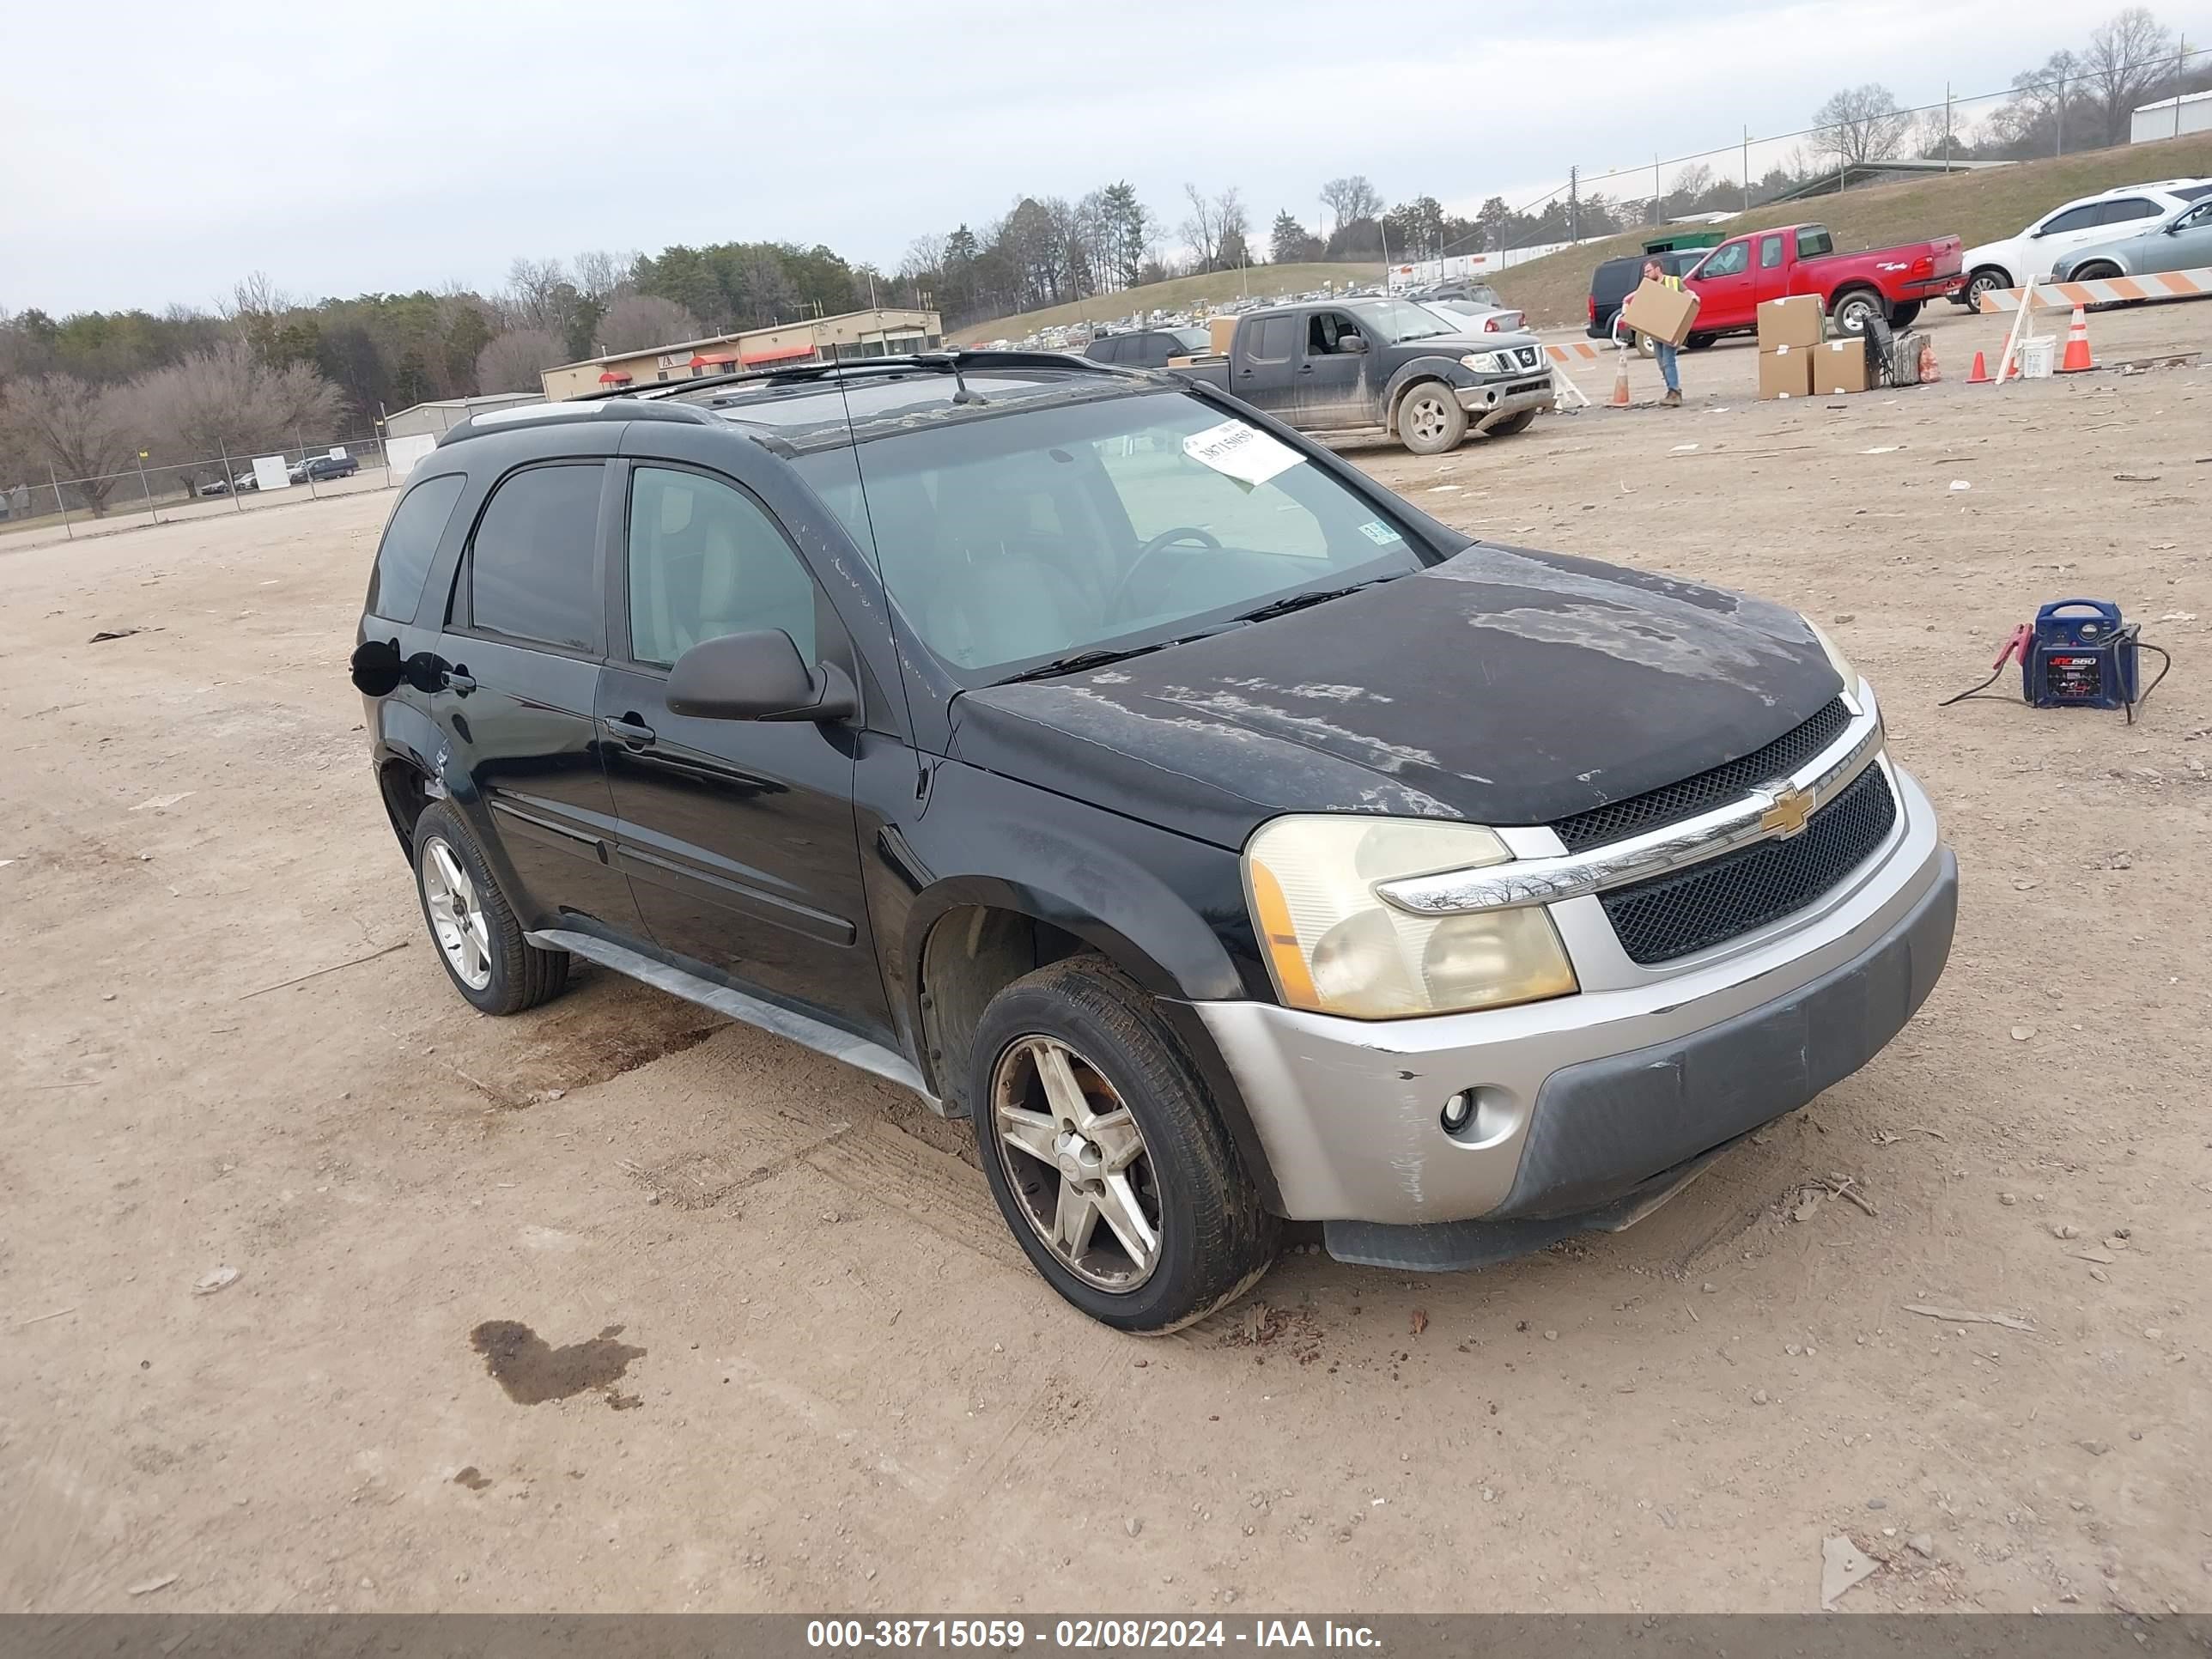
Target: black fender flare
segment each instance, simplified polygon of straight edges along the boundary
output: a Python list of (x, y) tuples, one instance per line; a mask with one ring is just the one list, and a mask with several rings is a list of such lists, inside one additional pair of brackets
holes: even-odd
[(1398, 410), (1405, 392), (1419, 380), (1436, 380), (1456, 389), (1474, 383), (1469, 371), (1455, 358), (1432, 354), (1412, 359), (1394, 372), (1385, 386), (1382, 398), (1382, 424), (1393, 434), (1396, 433)]

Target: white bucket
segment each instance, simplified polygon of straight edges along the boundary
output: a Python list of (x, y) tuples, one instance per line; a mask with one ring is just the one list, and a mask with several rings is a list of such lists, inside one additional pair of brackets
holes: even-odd
[(2051, 378), (2054, 372), (2057, 342), (2056, 337), (2042, 337), (2022, 341), (2019, 349), (2021, 377), (2025, 379)]

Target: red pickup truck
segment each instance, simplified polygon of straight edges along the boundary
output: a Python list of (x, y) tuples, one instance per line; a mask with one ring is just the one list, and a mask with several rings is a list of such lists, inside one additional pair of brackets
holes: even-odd
[(1718, 244), (1682, 279), (1701, 301), (1692, 343), (1700, 345), (1718, 336), (1753, 331), (1758, 304), (1779, 297), (1812, 293), (1820, 295), (1838, 332), (1863, 332), (1870, 316), (1881, 315), (1895, 328), (1907, 325), (1929, 300), (1948, 296), (1965, 284), (1960, 238), (1955, 236), (1853, 253), (1836, 253), (1831, 233), (1822, 224), (1809, 223), (1754, 232)]

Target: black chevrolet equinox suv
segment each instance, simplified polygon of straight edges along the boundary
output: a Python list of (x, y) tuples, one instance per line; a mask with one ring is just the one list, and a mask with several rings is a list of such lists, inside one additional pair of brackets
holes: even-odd
[(380, 544), (354, 657), (380, 793), (453, 986), (479, 1010), (515, 1014), (557, 993), (579, 956), (838, 1058), (972, 1121), (989, 1186), (1021, 1248), (1069, 1303), (1123, 1330), (1170, 1330), (1235, 1297), (1269, 1266), (1285, 1218), (1316, 1222), (1337, 1258), (1402, 1269), (1471, 1267), (1642, 1217), (1732, 1142), (1867, 1063), (1927, 996), (1948, 953), (1957, 878), (1926, 796), (1888, 757), (1874, 693), (1816, 627), (1778, 605), (1635, 570), (1473, 541), (1424, 515), (1331, 453), (1217, 389), (1066, 356), (950, 353), (693, 381), (666, 392), (491, 411), (453, 428), (413, 471)]

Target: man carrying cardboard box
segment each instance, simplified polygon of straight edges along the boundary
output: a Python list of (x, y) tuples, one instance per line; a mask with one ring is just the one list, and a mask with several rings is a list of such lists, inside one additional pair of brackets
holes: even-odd
[[(1653, 342), (1656, 358), (1667, 389), (1661, 401), (1663, 406), (1680, 407), (1683, 401), (1680, 386), (1678, 366), (1679, 343), (1660, 333), (1645, 331)], [(1666, 270), (1662, 262), (1655, 258), (1646, 261), (1642, 272), (1645, 283), (1656, 283), (1678, 295), (1684, 291), (1680, 278)], [(1686, 318), (1683, 324), (1683, 332), (1686, 332)]]

